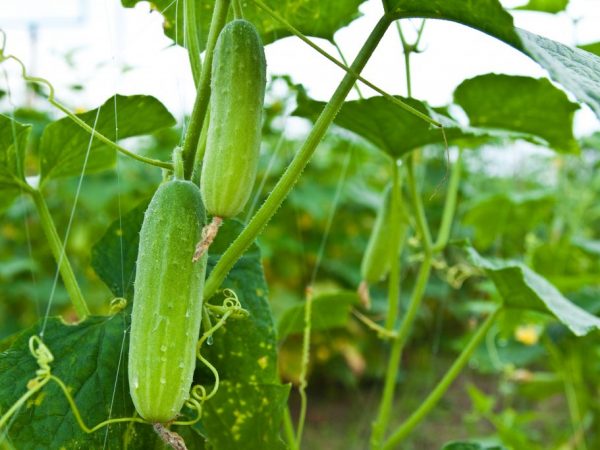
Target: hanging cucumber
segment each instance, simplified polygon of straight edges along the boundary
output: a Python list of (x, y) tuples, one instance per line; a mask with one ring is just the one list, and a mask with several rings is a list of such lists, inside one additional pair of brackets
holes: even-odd
[(369, 301), (368, 285), (378, 282), (388, 274), (394, 258), (398, 258), (407, 229), (408, 223), (401, 205), (401, 195), (399, 184), (390, 183), (385, 189), (382, 204), (378, 212), (361, 264), (361, 276), (363, 281), (359, 287), (359, 295), (364, 305), (368, 307)]
[(198, 187), (189, 181), (176, 178), (162, 184), (155, 193), (146, 211), (140, 234), (140, 238), (131, 324), (128, 371), (131, 397), (138, 413), (147, 421), (164, 424), (175, 419), (189, 396), (195, 364), (196, 348), (202, 317), (202, 294), (207, 260), (206, 255), (197, 262), (192, 262), (195, 244), (200, 237), (200, 231), (206, 223), (205, 212)]
[(261, 135), (262, 117), (266, 80), (266, 64), (263, 47), (257, 30), (250, 22), (243, 20), (233, 20), (225, 26), (219, 35), (214, 52), (212, 68), (210, 110), (210, 120), (207, 133), (206, 149), (203, 162), (200, 185), (207, 212), (214, 217), (212, 225), (204, 232), (203, 240), (198, 246), (196, 257), (204, 253), (210, 244), (222, 219), (234, 217), (242, 211), (250, 197), (257, 173)]

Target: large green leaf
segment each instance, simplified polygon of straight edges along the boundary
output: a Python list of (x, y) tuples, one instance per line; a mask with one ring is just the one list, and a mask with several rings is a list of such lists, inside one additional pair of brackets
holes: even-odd
[[(131, 417), (135, 411), (129, 396), (126, 367), (127, 341), (125, 332), (128, 320), (124, 312), (112, 317), (91, 317), (79, 325), (67, 325), (57, 318), (49, 318), (44, 333), (44, 341), (54, 356), (54, 361), (50, 364), (52, 373), (67, 385), (87, 425), (92, 426), (111, 417)], [(129, 424), (116, 424), (92, 434), (86, 434), (78, 426), (66, 398), (58, 386), (52, 381), (23, 406), (10, 425), (7, 435), (14, 447), (23, 450), (71, 448), (120, 448)], [(28, 347), (29, 336), (40, 333), (41, 324), (37, 324), (20, 334), (8, 350), (0, 354), (0, 410), (5, 411), (27, 390), (26, 385), (34, 377), (38, 366)], [(135, 425), (135, 433), (140, 440), (144, 436), (151, 440), (155, 440), (150, 426)]]
[[(360, 15), (358, 9), (363, 0), (264, 0), (265, 4), (275, 11), (305, 35), (324, 38), (330, 41), (337, 30), (345, 26)], [(255, 6), (252, 2), (243, 1), (244, 17), (252, 22), (260, 32), (264, 45), (291, 35), (291, 33), (277, 21)], [(155, 0), (152, 4), (154, 8), (162, 13), (165, 18), (164, 27), (165, 34), (182, 46), (184, 42), (184, 1), (174, 2), (170, 0)], [(197, 33), (203, 50), (210, 24), (214, 0), (196, 0), (196, 19)], [(143, 0), (121, 0), (123, 6), (131, 7)]]
[(570, 0), (528, 0), (530, 1), (526, 4), (515, 9), (524, 10), (528, 10), (545, 12), (552, 13), (557, 13), (565, 10)]
[(547, 70), (551, 78), (562, 85), (580, 101), (586, 104), (600, 117), (600, 57), (579, 49), (570, 47), (552, 40), (521, 29), (516, 29), (523, 44), (521, 49)]
[(526, 54), (547, 70), (551, 78), (576, 96), (578, 100), (589, 105), (600, 118), (600, 58), (582, 50), (573, 48), (524, 30), (514, 27), (513, 20), (509, 13), (504, 10), (498, 0), (430, 0), (425, 2), (421, 0), (385, 0), (386, 9), (396, 18), (421, 17), (454, 21), (487, 33), (505, 42)]
[(594, 54), (600, 56), (600, 42), (596, 42), (587, 44), (581, 45), (579, 45), (578, 48)]
[(262, 450), (283, 450), (287, 448), (279, 437), (284, 408), (286, 407), (290, 387), (285, 385), (235, 382), (229, 380), (221, 382), (218, 392), (213, 399), (207, 402), (202, 423), (205, 433), (209, 436), (207, 447), (213, 450), (233, 450), (237, 449)]
[(24, 181), (24, 166), (25, 152), (29, 135), (31, 130), (31, 126), (21, 124), (6, 115), (0, 114), (0, 211), (9, 206), (15, 198), (20, 192), (19, 183)]
[(498, 0), (473, 0), (469, 1), (459, 0), (384, 0), (385, 9), (398, 19), (402, 18), (419, 17), (454, 21), (479, 30), (496, 37), (518, 48), (520, 43), (514, 28), (512, 16), (504, 9)]
[(116, 297), (123, 297), (131, 300), (133, 296), (133, 285), (135, 277), (135, 271), (139, 240), (139, 232), (149, 200), (148, 199), (112, 223), (98, 242), (91, 249), (91, 264), (97, 274), (111, 290)]
[(566, 326), (577, 336), (583, 336), (594, 330), (600, 330), (600, 318), (594, 316), (573, 303), (562, 295), (550, 282), (520, 262), (490, 259), (483, 257), (472, 247), (467, 246), (465, 250), (471, 262), (476, 266), (484, 270), (493, 282), (507, 307), (532, 310), (549, 313)]
[[(528, 77), (491, 74), (487, 74), (464, 81), (454, 92), (454, 101), (465, 110), (472, 126), (496, 129), (501, 129), (520, 132), (544, 139), (547, 146), (566, 153), (575, 153), (580, 150), (572, 131), (574, 112), (580, 107), (569, 100), (565, 93), (555, 87), (547, 79), (536, 79)], [(530, 140), (537, 142), (536, 138)]]
[[(244, 447), (250, 449), (262, 449), (266, 445), (279, 445), (278, 431), (289, 388), (279, 384), (277, 372), (277, 341), (272, 317), (267, 297), (267, 288), (262, 270), (259, 248), (253, 244), (230, 272), (222, 287), (234, 290), (245, 310), (250, 313), (248, 318), (239, 320), (231, 319), (215, 334), (211, 345), (205, 344), (201, 352), (219, 371), (221, 387), (217, 395), (206, 403), (202, 424), (193, 430), (201, 429), (201, 433), (215, 448), (230, 449), (232, 434), (223, 432), (223, 423), (235, 425), (234, 418), (245, 410), (250, 410), (252, 415), (245, 414), (238, 427)], [(135, 261), (137, 257), (138, 234), (143, 218), (144, 202), (140, 206), (113, 223), (92, 251), (92, 264), (99, 275), (109, 286), (115, 295), (131, 298), (133, 293), (131, 283), (135, 277)], [(242, 224), (235, 221), (226, 221), (210, 249), (209, 271), (213, 268), (220, 256), (242, 229)], [(206, 385), (213, 383), (213, 374), (201, 367), (196, 374), (196, 382)], [(217, 294), (210, 302), (216, 304), (222, 302), (223, 294)]]
[[(84, 164), (86, 164), (86, 173), (102, 170), (112, 166), (116, 160), (116, 151), (97, 139), (92, 139), (90, 134), (78, 126), (70, 118), (66, 117), (46, 126), (40, 142), (41, 174), (43, 179), (73, 176), (81, 174)], [(155, 97), (141, 95), (127, 96), (115, 95), (98, 108), (77, 116), (90, 126), (96, 125), (96, 131), (113, 140), (148, 134), (162, 128), (174, 125), (176, 120)]]
[[(441, 130), (433, 127), (419, 118), (381, 96), (375, 96), (365, 99), (345, 102), (334, 120), (335, 124), (359, 135), (393, 157), (398, 158), (410, 151), (425, 145), (436, 144), (443, 144), (447, 142), (460, 141), (491, 136), (492, 132), (462, 126), (451, 118), (438, 112), (424, 103), (414, 99), (397, 97), (411, 106), (433, 118), (444, 125), (446, 140)], [(314, 121), (325, 107), (325, 103), (308, 98), (302, 89), (297, 95), (297, 107), (293, 114), (297, 116), (308, 118)]]
[[(350, 316), (352, 306), (360, 302), (356, 293), (352, 291), (342, 291), (333, 293), (316, 296), (312, 301), (311, 318), (311, 330), (328, 330), (328, 329), (345, 327)], [(302, 333), (304, 329), (304, 322), (305, 302), (294, 306), (285, 311), (278, 324), (279, 338), (282, 339), (288, 335), (293, 334)]]

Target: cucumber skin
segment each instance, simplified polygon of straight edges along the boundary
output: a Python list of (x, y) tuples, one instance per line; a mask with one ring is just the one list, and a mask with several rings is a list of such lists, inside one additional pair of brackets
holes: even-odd
[[(399, 253), (400, 241), (404, 239), (407, 227), (407, 224), (403, 217), (401, 207), (393, 208), (392, 202), (393, 188), (390, 184), (386, 189), (383, 202), (377, 214), (376, 220), (367, 245), (361, 264), (361, 275), (363, 280), (370, 284), (376, 283), (386, 276), (389, 272), (393, 258), (397, 258)], [(402, 195), (397, 192), (398, 200)], [(394, 228), (399, 226), (399, 230)]]
[(243, 20), (234, 20), (226, 25), (220, 34), (214, 51), (211, 80), (210, 119), (200, 185), (207, 212), (212, 215), (224, 218), (234, 217), (242, 211), (250, 197), (257, 173), (261, 137), (262, 117), (266, 80), (266, 64), (263, 47), (257, 31), (250, 22)]
[(189, 396), (195, 366), (196, 344), (199, 336), (202, 314), (202, 295), (207, 259), (206, 255), (196, 263), (192, 263), (195, 245), (201, 238), (201, 229), (206, 223), (206, 216), (198, 187), (189, 181), (172, 180), (160, 185), (146, 210), (140, 236), (131, 323), (128, 372), (131, 397), (138, 413), (145, 419), (153, 423), (165, 423), (175, 419)]

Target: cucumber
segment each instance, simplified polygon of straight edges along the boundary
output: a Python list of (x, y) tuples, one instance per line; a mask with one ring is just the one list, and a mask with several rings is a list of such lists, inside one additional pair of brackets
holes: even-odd
[(389, 272), (393, 259), (399, 256), (400, 243), (403, 239), (407, 229), (407, 222), (400, 205), (401, 195), (398, 189), (394, 194), (393, 184), (391, 182), (385, 189), (383, 202), (377, 214), (376, 220), (369, 239), (361, 264), (361, 275), (363, 280), (368, 284), (376, 283), (386, 276)]
[(234, 20), (226, 25), (220, 33), (215, 47), (212, 66), (210, 109), (210, 119), (207, 135), (206, 150), (203, 162), (200, 185), (207, 212), (211, 215), (223, 218), (232, 218), (242, 211), (250, 197), (255, 180), (258, 164), (261, 136), (262, 117), (266, 80), (266, 65), (263, 47), (256, 28), (247, 20)]
[(191, 182), (178, 179), (173, 179), (162, 184), (155, 193), (146, 211), (140, 235), (131, 323), (128, 372), (131, 397), (138, 413), (146, 420), (153, 423), (166, 423), (176, 418), (184, 403), (189, 397), (196, 357), (196, 344), (199, 336), (202, 314), (202, 294), (207, 260), (206, 255), (197, 262), (192, 262), (196, 242), (200, 239), (201, 229), (206, 223), (206, 216), (199, 189)]

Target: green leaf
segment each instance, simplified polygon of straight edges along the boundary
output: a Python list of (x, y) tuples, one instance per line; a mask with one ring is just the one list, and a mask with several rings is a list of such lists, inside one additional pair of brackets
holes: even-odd
[[(332, 293), (319, 295), (312, 300), (311, 321), (311, 330), (326, 330), (334, 328), (341, 328), (345, 327), (350, 316), (352, 305), (358, 304), (359, 302), (356, 292), (351, 291), (343, 291)], [(278, 324), (279, 338), (282, 339), (291, 334), (303, 333), (304, 327), (304, 321), (305, 303), (294, 306), (285, 311)]]
[[(131, 417), (135, 411), (129, 396), (126, 367), (127, 343), (126, 336), (127, 318), (124, 312), (112, 317), (90, 317), (83, 323), (76, 325), (67, 325), (57, 318), (49, 318), (44, 334), (44, 342), (54, 356), (54, 360), (50, 365), (52, 373), (63, 381), (69, 388), (87, 426), (93, 426), (111, 417)], [(76, 421), (65, 396), (56, 383), (51, 381), (24, 406), (9, 427), (8, 436), (14, 446), (22, 450), (70, 448), (121, 448), (129, 424), (114, 424), (95, 433), (87, 434), (82, 431)], [(29, 336), (40, 333), (41, 324), (37, 324), (20, 334), (8, 350), (0, 354), (0, 410), (5, 411), (25, 393), (28, 381), (34, 378), (38, 366), (28, 347)], [(151, 426), (135, 425), (135, 433), (140, 440), (143, 435), (155, 442)]]
[(469, 205), (463, 219), (464, 225), (474, 227), (475, 234), (474, 238), (477, 248), (487, 249), (500, 237), (506, 237), (510, 239), (502, 239), (505, 249), (511, 240), (520, 242), (531, 229), (541, 222), (548, 219), (552, 213), (555, 202), (554, 196), (544, 191), (535, 191), (522, 194), (511, 192), (495, 194), (481, 199), (477, 199)]
[[(112, 166), (116, 160), (116, 151), (97, 139), (92, 139), (90, 134), (77, 125), (70, 118), (65, 117), (47, 126), (43, 133), (40, 144), (41, 168), (42, 180), (80, 175), (87, 158), (86, 173), (103, 170)], [(144, 135), (175, 124), (175, 119), (155, 97), (141, 95), (127, 96), (115, 95), (98, 108), (77, 116), (92, 127), (96, 124), (96, 130), (110, 139), (115, 140)]]
[(600, 118), (600, 57), (579, 49), (570, 47), (552, 40), (521, 29), (516, 29), (522, 42), (522, 50), (547, 70), (551, 78), (570, 92), (581, 102), (587, 104)]
[(481, 0), (475, 1), (453, 0), (430, 0), (426, 2), (419, 0), (384, 0), (385, 7), (396, 19), (415, 17), (449, 20), (477, 29), (501, 40), (529, 56), (548, 71), (551, 78), (560, 84), (580, 101), (588, 105), (600, 118), (600, 58), (587, 52), (573, 48), (524, 30), (514, 27), (513, 20), (509, 13), (504, 10), (499, 0)]
[(570, 0), (530, 0), (528, 3), (515, 9), (522, 10), (528, 10), (546, 12), (554, 14), (565, 10)]
[(286, 406), (290, 385), (250, 383), (223, 381), (220, 385), (218, 393), (211, 400), (206, 403), (202, 423), (211, 449), (215, 449), (282, 450), (287, 448), (280, 438), (281, 419)]
[(600, 42), (593, 42), (595, 43), (591, 43), (583, 45), (579, 45), (578, 48), (594, 54), (600, 56)]
[(465, 81), (458, 86), (454, 93), (454, 101), (465, 110), (472, 126), (495, 129), (503, 129), (532, 135), (531, 141), (537, 144), (537, 137), (544, 139), (546, 145), (560, 152), (571, 153), (579, 153), (579, 147), (572, 132), (574, 112), (580, 107), (569, 100), (565, 93), (555, 87), (546, 79), (536, 79), (528, 77), (491, 74), (486, 74)]
[[(360, 16), (358, 6), (366, 0), (330, 0), (326, 1), (316, 0), (264, 0), (265, 4), (280, 15), (288, 22), (305, 35), (324, 38), (332, 41), (335, 32)], [(259, 31), (265, 45), (291, 35), (288, 30), (251, 2), (243, 2), (244, 17), (255, 25)], [(165, 18), (164, 27), (165, 34), (178, 44), (183, 45), (184, 39), (184, 13), (182, 0), (174, 3), (170, 0), (155, 0), (152, 7), (161, 12)], [(204, 49), (209, 29), (214, 4), (214, 0), (196, 0), (197, 31), (201, 48)], [(122, 5), (126, 7), (132, 7), (142, 0), (121, 0)]]
[(32, 126), (22, 124), (5, 115), (0, 113), (0, 211), (10, 206), (14, 200), (21, 192), (20, 183), (24, 182), (24, 172), (25, 154), (27, 143)]
[[(357, 134), (394, 158), (398, 158), (416, 148), (432, 144), (445, 144), (444, 135), (439, 128), (435, 128), (419, 118), (381, 96), (375, 96), (365, 99), (345, 102), (334, 120), (335, 124)], [(462, 126), (447, 116), (437, 112), (425, 103), (413, 99), (397, 97), (418, 110), (428, 115), (443, 124), (447, 142), (492, 136), (485, 131)], [(319, 115), (325, 106), (326, 102), (321, 102), (308, 98), (301, 88), (297, 97), (297, 107), (293, 114), (297, 116), (304, 117), (314, 121)]]
[(595, 317), (566, 298), (547, 280), (520, 262), (499, 260), (485, 258), (478, 254), (476, 250), (468, 245), (465, 250), (471, 262), (476, 266), (484, 270), (493, 282), (507, 307), (537, 311), (549, 313), (566, 326), (577, 336), (583, 336), (594, 330), (600, 330), (600, 318)]
[(112, 223), (104, 234), (91, 250), (91, 265), (96, 273), (109, 288), (116, 297), (122, 297), (133, 300), (133, 285), (135, 277), (135, 271), (139, 240), (139, 232), (149, 200), (145, 200), (136, 207)]

